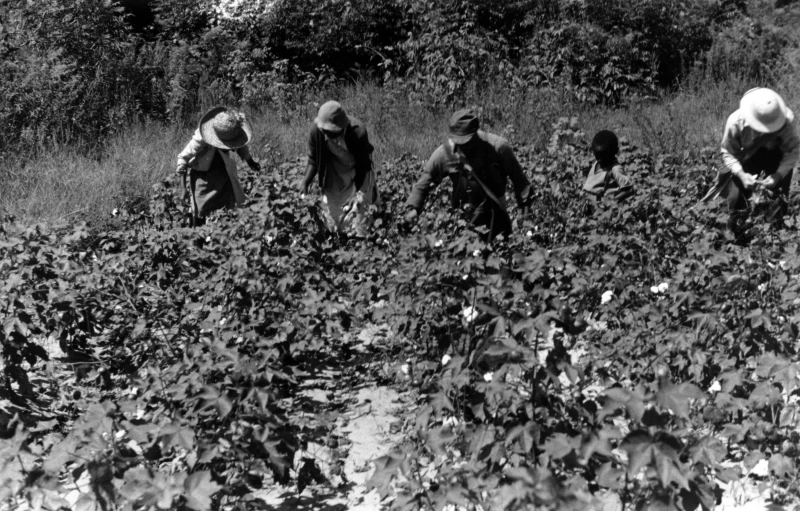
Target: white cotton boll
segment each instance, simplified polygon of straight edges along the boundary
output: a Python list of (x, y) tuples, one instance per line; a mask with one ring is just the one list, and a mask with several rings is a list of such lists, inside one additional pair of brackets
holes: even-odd
[(466, 280), (470, 277), (468, 276), (470, 275), (466, 274), (462, 276), (462, 280)]
[(527, 237), (531, 237), (533, 236), (533, 232), (529, 230), (530, 231), (527, 231), (526, 235)]
[(448, 426), (452, 428), (458, 426), (459, 422), (457, 418), (450, 416), (452, 417), (448, 417), (443, 420), (443, 424), (444, 426)]
[(211, 236), (208, 236), (205, 241), (207, 243), (211, 243), (212, 241), (212, 240)]
[(401, 372), (404, 374), (408, 375), (410, 370), (410, 367), (408, 363), (401, 365)]
[(651, 286), (650, 290), (651, 290), (652, 293), (657, 294), (659, 293), (659, 287), (657, 286)]
[(441, 361), (442, 366), (446, 365), (451, 360), (451, 356), (447, 354), (446, 354), (442, 357)]
[(611, 290), (607, 290), (602, 294), (601, 301), (602, 304), (606, 304), (606, 303), (610, 302), (614, 295), (614, 292)]
[(669, 288), (669, 284), (666, 282), (664, 282), (658, 285), (658, 291), (662, 293), (665, 293)]
[(483, 375), (484, 382), (491, 382), (493, 379), (493, 372), (488, 372)]
[(271, 243), (274, 241), (274, 237), (270, 235), (265, 235), (265, 237), (264, 238), (267, 243)]
[(474, 308), (475, 307), (469, 306), (462, 310), (462, 315), (468, 323), (473, 321), (477, 318), (478, 314), (478, 311)]
[(779, 264), (780, 268), (785, 270), (787, 267), (786, 261), (779, 261)]
[(112, 211), (112, 216), (114, 216), (115, 217), (119, 215), (119, 211), (118, 208), (114, 208)]
[(227, 318), (222, 318), (219, 323), (220, 326), (224, 326), (227, 322)]
[(481, 251), (477, 249), (473, 252), (473, 256), (476, 257), (480, 256)]
[(715, 379), (712, 383), (707, 392), (714, 393), (721, 391), (721, 386), (719, 381)]
[(443, 241), (441, 240), (437, 240), (434, 244), (435, 247), (438, 248), (442, 246), (443, 245)]
[(767, 287), (767, 284), (765, 283), (758, 285), (758, 290), (761, 292), (765, 291)]

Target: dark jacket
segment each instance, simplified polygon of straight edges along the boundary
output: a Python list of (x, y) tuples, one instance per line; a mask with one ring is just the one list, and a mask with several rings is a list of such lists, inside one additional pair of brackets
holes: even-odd
[[(478, 131), (478, 144), (468, 163), (479, 178), (501, 202), (500, 206), (505, 209), (505, 193), (508, 180), (512, 181), (517, 202), (523, 207), (530, 199), (531, 192), (530, 184), (510, 146), (505, 139), (494, 134)], [(465, 203), (477, 205), (485, 198), (480, 185), (470, 182), (469, 173), (465, 173), (462, 162), (447, 144), (438, 147), (424, 167), (424, 172), (413, 188), (407, 204), (417, 210), (421, 210), (429, 193), (447, 176), (454, 182), (451, 197), (451, 206), (458, 207)]]
[[(347, 149), (355, 157), (355, 185), (357, 190), (361, 188), (368, 172), (372, 170), (372, 161), (371, 157), (374, 147), (370, 144), (366, 129), (358, 119), (348, 116), (350, 124), (345, 130), (344, 137)], [(305, 182), (309, 183), (316, 174), (320, 187), (324, 188), (327, 166), (331, 158), (331, 154), (327, 146), (324, 133), (316, 125), (312, 123), (309, 135), (308, 146), (308, 163)]]

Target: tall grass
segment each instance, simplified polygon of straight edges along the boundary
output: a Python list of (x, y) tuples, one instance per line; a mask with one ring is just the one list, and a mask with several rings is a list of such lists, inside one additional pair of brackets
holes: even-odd
[[(688, 81), (678, 92), (663, 97), (632, 101), (620, 108), (597, 107), (575, 101), (566, 91), (541, 89), (522, 91), (511, 90), (500, 83), (472, 89), (460, 105), (422, 104), (396, 91), (365, 82), (340, 86), (324, 92), (307, 94), (288, 103), (259, 104), (248, 110), (255, 134), (251, 147), (254, 157), (263, 161), (268, 171), (282, 161), (305, 157), (309, 126), (320, 104), (329, 99), (340, 100), (347, 110), (366, 124), (376, 150), (375, 159), (378, 163), (405, 154), (412, 154), (423, 160), (446, 138), (446, 122), (452, 110), (461, 106), (473, 106), (481, 110), (485, 129), (506, 136), (515, 144), (544, 149), (550, 136), (551, 124), (561, 116), (578, 116), (580, 126), (590, 135), (599, 129), (611, 129), (654, 154), (694, 152), (705, 150), (716, 151), (726, 118), (737, 106), (742, 93), (754, 85), (734, 76), (720, 83), (700, 76)], [(7, 180), (0, 193), (0, 205), (6, 212), (31, 221), (83, 220), (96, 221), (110, 214), (113, 209), (137, 201), (147, 200), (153, 185), (174, 173), (176, 155), (191, 136), (195, 125), (136, 124), (110, 138), (94, 151), (89, 152), (60, 144), (28, 161), (5, 159)], [(773, 86), (800, 112), (800, 92), (790, 85), (797, 80), (788, 77)]]

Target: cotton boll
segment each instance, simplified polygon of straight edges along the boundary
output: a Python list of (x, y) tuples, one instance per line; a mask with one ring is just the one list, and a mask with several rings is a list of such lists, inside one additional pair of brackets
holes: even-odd
[(658, 291), (662, 293), (665, 293), (669, 288), (669, 284), (666, 282), (664, 282), (658, 285)]
[(462, 310), (462, 315), (467, 322), (470, 323), (476, 319), (478, 315), (478, 311), (474, 307), (468, 306)]
[(611, 301), (614, 296), (614, 292), (611, 290), (607, 290), (602, 294), (601, 301), (602, 304), (605, 304)]
[(659, 287), (657, 286), (651, 286), (650, 290), (651, 290), (652, 293), (657, 294), (659, 293)]
[(451, 356), (447, 354), (445, 354), (442, 358), (441, 362), (443, 366), (448, 364), (447, 363), (451, 360)]
[(491, 382), (493, 379), (493, 372), (488, 372), (483, 375), (484, 382)]

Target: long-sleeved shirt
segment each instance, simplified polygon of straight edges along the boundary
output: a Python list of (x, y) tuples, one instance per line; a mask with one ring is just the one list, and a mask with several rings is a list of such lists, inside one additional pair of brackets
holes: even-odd
[[(366, 128), (358, 119), (348, 115), (349, 124), (345, 130), (343, 137), (345, 146), (355, 159), (355, 175), (354, 180), (357, 191), (361, 189), (366, 179), (367, 173), (372, 170), (372, 161), (371, 156), (374, 150), (369, 140)], [(325, 185), (327, 172), (332, 156), (323, 133), (316, 125), (312, 123), (309, 134), (308, 145), (308, 161), (305, 181), (310, 184), (315, 176), (319, 176), (319, 186), (324, 189)]]
[(742, 163), (746, 161), (761, 148), (773, 149), (778, 147), (783, 154), (783, 159), (773, 176), (776, 182), (785, 177), (795, 166), (800, 156), (800, 139), (792, 122), (794, 118), (792, 111), (788, 112), (786, 124), (779, 130), (773, 133), (764, 133), (756, 131), (747, 125), (745, 119), (739, 109), (731, 114), (727, 120), (721, 146), (722, 156), (725, 168), (719, 173), (724, 174), (731, 172), (738, 173), (743, 170)]
[(451, 204), (456, 207), (464, 203), (478, 204), (484, 195), (480, 185), (474, 181), (465, 169), (466, 163), (492, 193), (501, 201), (501, 206), (505, 208), (505, 194), (508, 178), (512, 182), (517, 201), (521, 206), (527, 203), (531, 194), (530, 184), (510, 146), (504, 138), (482, 131), (477, 131), (477, 145), (472, 153), (467, 156), (455, 150), (450, 141), (438, 147), (427, 162), (422, 175), (413, 188), (407, 203), (412, 208), (421, 210), (429, 194), (447, 176), (453, 181), (453, 189), (451, 195)]
[[(179, 154), (177, 160), (177, 173), (183, 174), (190, 168), (201, 172), (208, 171), (217, 149), (204, 141), (198, 128), (193, 135), (191, 140)], [(250, 162), (252, 158), (247, 145), (234, 150), (242, 160)], [(221, 153), (226, 160), (227, 165), (228, 153), (221, 151)], [(233, 165), (235, 170), (235, 163)]]

